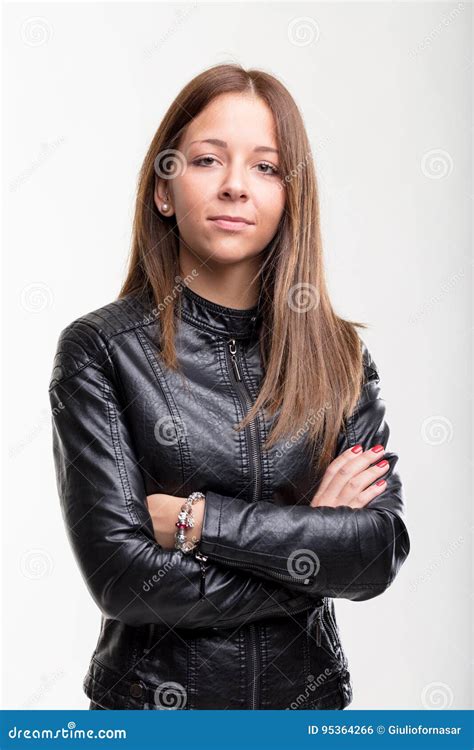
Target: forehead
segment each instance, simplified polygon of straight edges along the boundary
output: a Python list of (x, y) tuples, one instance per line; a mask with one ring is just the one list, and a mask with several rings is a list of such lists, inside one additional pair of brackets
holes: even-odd
[(260, 98), (246, 94), (234, 93), (220, 95), (214, 99), (189, 123), (182, 144), (189, 144), (193, 141), (210, 138), (219, 139), (227, 142), (229, 148), (246, 143), (252, 146), (265, 144), (272, 147), (277, 148), (277, 142), (274, 117), (268, 105)]

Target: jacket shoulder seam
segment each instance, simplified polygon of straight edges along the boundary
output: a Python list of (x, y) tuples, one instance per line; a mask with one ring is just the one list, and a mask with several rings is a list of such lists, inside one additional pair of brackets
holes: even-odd
[[(65, 382), (79, 373), (98, 360), (100, 355), (104, 354), (107, 360), (111, 360), (108, 345), (116, 336), (127, 333), (153, 325), (156, 321), (142, 321), (123, 328), (107, 335), (96, 325), (88, 319), (87, 315), (76, 320), (64, 329), (61, 334), (53, 365), (53, 375), (50, 382), (49, 391), (50, 391), (59, 384)], [(86, 344), (77, 340), (77, 334), (82, 327), (90, 330), (94, 335), (94, 344), (99, 347), (97, 351), (92, 354)], [(74, 355), (65, 348), (61, 347), (69, 341), (81, 348), (88, 359), (84, 362), (79, 362), (77, 354)], [(66, 374), (59, 377), (54, 377), (54, 371), (60, 368), (59, 362), (66, 357), (70, 357), (72, 370)]]

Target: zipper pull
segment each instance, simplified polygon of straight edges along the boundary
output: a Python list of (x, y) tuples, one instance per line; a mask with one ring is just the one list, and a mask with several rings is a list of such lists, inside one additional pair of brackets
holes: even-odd
[(240, 381), (242, 380), (238, 365), (236, 356), (237, 348), (235, 339), (230, 339), (228, 342), (232, 362), (237, 380)]
[(200, 551), (195, 551), (194, 556), (199, 561), (201, 570), (200, 589), (200, 600), (205, 596), (205, 582), (206, 570), (205, 561), (207, 561), (208, 557), (203, 555)]

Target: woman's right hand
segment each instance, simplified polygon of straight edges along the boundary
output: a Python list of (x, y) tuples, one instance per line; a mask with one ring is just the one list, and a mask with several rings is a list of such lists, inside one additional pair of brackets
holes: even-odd
[[(386, 482), (378, 479), (390, 468), (387, 460), (380, 461), (385, 451), (384, 447), (379, 444), (364, 452), (362, 445), (358, 444), (343, 452), (330, 463), (324, 474), (320, 485), (310, 504), (311, 507), (329, 506), (336, 507), (341, 505), (356, 508), (364, 507), (375, 497), (382, 493), (386, 487)], [(375, 480), (379, 480), (382, 484), (372, 484)], [(378, 464), (372, 465), (376, 460)]]

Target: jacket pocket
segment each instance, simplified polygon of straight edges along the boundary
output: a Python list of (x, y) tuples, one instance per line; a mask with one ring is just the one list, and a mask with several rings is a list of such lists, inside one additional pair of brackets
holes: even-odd
[(346, 665), (346, 659), (341, 642), (338, 628), (335, 617), (334, 604), (333, 600), (329, 598), (325, 598), (325, 605), (322, 609), (321, 615), (322, 621), (322, 626), (326, 629), (327, 639), (335, 659), (343, 665)]
[(341, 710), (351, 703), (353, 697), (351, 680), (347, 659), (343, 650), (335, 617), (333, 600), (325, 597), (322, 605), (308, 615), (308, 622), (306, 632), (309, 656), (310, 673), (307, 677), (308, 685), (307, 698), (301, 705), (301, 709), (336, 710)]
[(306, 701), (298, 707), (302, 710), (343, 710), (352, 702), (353, 694), (350, 674), (347, 670), (343, 670), (334, 678), (327, 682), (325, 686), (314, 690), (314, 693), (310, 693)]
[[(313, 678), (317, 682), (318, 692), (321, 696), (329, 692), (332, 681), (347, 670), (347, 660), (342, 647), (334, 614), (334, 606), (331, 599), (325, 596), (323, 605), (319, 607), (309, 615), (306, 633), (308, 644), (310, 671)], [(336, 687), (332, 686), (333, 692)], [(327, 689), (324, 688), (327, 683)]]

